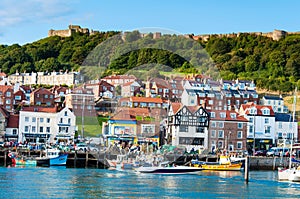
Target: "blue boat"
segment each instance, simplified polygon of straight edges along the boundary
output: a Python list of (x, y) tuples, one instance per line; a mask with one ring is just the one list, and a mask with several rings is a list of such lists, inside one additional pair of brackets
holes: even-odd
[(50, 159), (50, 166), (65, 166), (67, 161), (68, 155), (67, 153), (63, 153), (58, 149), (47, 149), (46, 152), (46, 157)]

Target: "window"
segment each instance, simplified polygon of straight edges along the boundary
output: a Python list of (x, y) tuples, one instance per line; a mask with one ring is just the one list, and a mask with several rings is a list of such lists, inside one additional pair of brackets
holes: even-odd
[(50, 95), (50, 99), (53, 99), (53, 95)]
[(211, 137), (214, 138), (216, 137), (216, 132), (217, 131), (213, 130), (211, 132)]
[(253, 123), (253, 119), (255, 118), (250, 117), (249, 119), (249, 123)]
[(220, 130), (218, 132), (218, 138), (223, 138), (224, 136), (223, 132), (224, 131)]
[(188, 116), (182, 116), (182, 121), (187, 122), (188, 122)]
[(44, 122), (44, 118), (40, 118), (40, 122), (43, 123)]
[(211, 127), (215, 127), (214, 128), (216, 127), (216, 122), (214, 121), (211, 122)]
[(51, 102), (46, 102), (46, 105), (49, 106), (51, 105)]
[(46, 132), (49, 133), (50, 133), (50, 127), (46, 127)]
[(196, 128), (196, 132), (199, 133), (204, 133), (204, 127), (198, 126)]
[(24, 129), (25, 132), (28, 132), (29, 131), (29, 127), (27, 126), (25, 126)]
[(12, 134), (15, 135), (17, 134), (17, 129), (13, 129)]
[(17, 95), (15, 96), (15, 100), (21, 100), (21, 96)]
[(269, 115), (270, 114), (270, 110), (268, 109), (263, 109), (263, 115)]
[(265, 126), (265, 134), (270, 134), (271, 127), (269, 126)]
[(32, 132), (35, 133), (36, 131), (36, 126), (32, 126)]
[(36, 117), (32, 117), (32, 122), (36, 122)]
[(236, 113), (230, 113), (230, 117), (233, 119), (236, 119)]
[(46, 93), (45, 98), (46, 99), (48, 99), (48, 95)]
[(222, 118), (226, 118), (226, 113), (222, 112), (220, 114), (221, 119)]
[(219, 122), (218, 124), (219, 128), (224, 128), (224, 123), (223, 122)]
[(218, 148), (223, 148), (223, 141), (218, 141)]
[(68, 124), (71, 124), (71, 118), (68, 118)]
[(254, 107), (250, 109), (250, 114), (256, 114), (257, 110), (256, 112), (256, 107), (255, 109)]
[(243, 145), (242, 146), (242, 142), (237, 142), (237, 149), (242, 149)]
[(184, 125), (180, 125), (179, 127), (179, 131), (182, 132), (188, 132), (188, 126)]
[(265, 124), (269, 124), (269, 118), (265, 118)]
[(237, 123), (237, 125), (238, 129), (242, 129), (243, 127), (243, 123), (239, 123), (241, 122)]
[(211, 118), (215, 118), (215, 112), (210, 112), (210, 116)]
[(29, 122), (29, 117), (25, 117), (25, 122)]
[(282, 139), (282, 135), (283, 137), (282, 132), (278, 132), (278, 138), (281, 139)]
[(11, 97), (11, 92), (9, 90), (6, 94), (7, 97)]
[(237, 134), (237, 138), (239, 139), (243, 138), (243, 132), (242, 131), (238, 131)]
[(40, 131), (38, 132), (43, 132), (43, 127), (40, 127)]
[(11, 100), (10, 99), (6, 99), (6, 104), (11, 104)]
[(60, 118), (60, 123), (63, 123), (63, 118)]
[(50, 118), (47, 118), (47, 123), (50, 123)]
[(68, 115), (66, 110), (64, 113), (64, 116), (67, 116)]
[(249, 133), (253, 133), (253, 126), (251, 126), (253, 125), (249, 126)]

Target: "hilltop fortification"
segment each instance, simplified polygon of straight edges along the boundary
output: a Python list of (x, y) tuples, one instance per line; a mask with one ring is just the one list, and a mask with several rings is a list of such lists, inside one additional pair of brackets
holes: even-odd
[(265, 33), (261, 32), (246, 32), (242, 33), (242, 32), (237, 33), (221, 34), (212, 34), (196, 35), (196, 36), (192, 34), (190, 35), (186, 35), (186, 36), (194, 39), (195, 40), (200, 40), (198, 39), (205, 41), (209, 40), (209, 38), (214, 37), (222, 38), (223, 37), (233, 38), (238, 37), (242, 34), (252, 34), (258, 36), (263, 36), (271, 38), (274, 40), (278, 41), (279, 40), (287, 35), (294, 34), (300, 34), (300, 32), (287, 32), (283, 30), (276, 30), (276, 28), (273, 32), (269, 32)]
[(52, 36), (69, 37), (73, 35), (73, 34), (78, 32), (81, 33), (89, 35), (92, 35), (100, 31), (96, 31), (92, 30), (91, 31), (87, 28), (82, 28), (78, 25), (70, 25), (69, 24), (68, 29), (62, 30), (56, 30), (50, 29), (48, 32), (48, 37)]

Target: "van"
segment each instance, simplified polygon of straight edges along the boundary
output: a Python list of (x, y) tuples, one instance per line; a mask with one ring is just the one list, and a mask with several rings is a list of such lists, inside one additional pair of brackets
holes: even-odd
[(286, 157), (287, 152), (289, 152), (289, 149), (288, 148), (276, 147), (272, 147), (267, 153), (266, 155), (269, 157), (270, 156), (281, 156), (282, 152), (284, 157), (285, 155)]

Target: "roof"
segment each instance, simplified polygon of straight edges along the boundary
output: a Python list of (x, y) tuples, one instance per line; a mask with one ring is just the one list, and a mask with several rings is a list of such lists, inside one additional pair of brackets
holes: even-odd
[(7, 129), (8, 128), (18, 128), (19, 126), (19, 115), (10, 115), (8, 119)]
[(131, 96), (130, 101), (135, 102), (139, 102), (154, 103), (163, 103), (162, 99), (160, 98), (143, 97), (132, 97)]
[(107, 76), (101, 79), (104, 79), (102, 80), (109, 79), (138, 79), (133, 75), (110, 75), (112, 76)]
[(39, 88), (35, 90), (31, 93), (36, 94), (36, 93), (41, 94), (49, 94), (49, 95), (53, 93), (48, 90), (49, 89), (43, 88)]
[(172, 104), (171, 102), (171, 106), (174, 114), (178, 112), (178, 111), (182, 106), (182, 104), (177, 102), (173, 102)]
[(244, 111), (245, 109), (245, 114), (250, 114), (250, 110), (249, 109), (253, 107), (255, 107), (257, 110), (257, 115), (263, 115), (262, 112), (262, 111), (264, 108), (268, 108), (270, 110), (270, 114), (268, 115), (272, 116), (276, 115), (275, 114), (272, 108), (272, 106), (264, 105), (257, 105), (252, 102), (247, 102), (249, 103), (243, 104), (242, 103), (241, 107)]
[(9, 89), (13, 89), (13, 87), (12, 86), (4, 85), (0, 85), (0, 90), (2, 93), (3, 94)]
[(6, 73), (2, 72), (0, 72), (0, 76), (2, 77), (6, 77), (8, 75)]
[[(206, 110), (210, 113), (213, 112), (215, 113), (215, 117), (211, 117), (211, 120), (216, 120), (231, 121), (248, 122), (248, 120), (243, 116), (239, 115), (239, 113), (233, 110)], [(221, 117), (221, 113), (225, 113), (226, 114), (225, 118), (223, 117)], [(233, 113), (235, 116), (236, 117), (232, 117)]]
[(264, 99), (269, 100), (283, 100), (283, 98), (282, 97), (274, 96), (263, 96)]
[(33, 112), (41, 112), (52, 113), (56, 113), (57, 111), (57, 107), (50, 107), (34, 106), (30, 106), (28, 107), (24, 107), (20, 110), (22, 111)]
[[(291, 114), (281, 113), (275, 113), (275, 121), (286, 122), (292, 122), (293, 120), (293, 116)], [(296, 120), (293, 121), (296, 122)]]
[(150, 116), (152, 117), (162, 115), (166, 116), (166, 110), (158, 108), (150, 108), (152, 109), (146, 108), (141, 108), (123, 107), (119, 107), (114, 115), (111, 119), (115, 119), (130, 120), (135, 120), (136, 118), (136, 116)]

